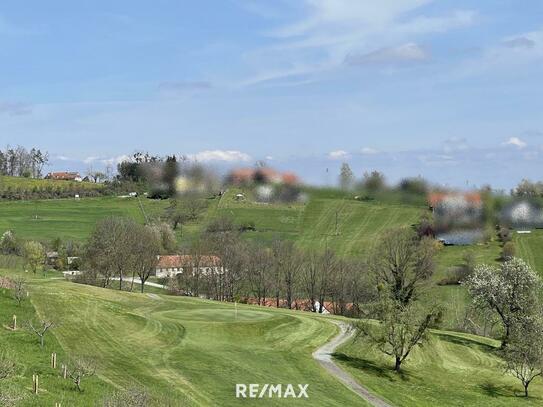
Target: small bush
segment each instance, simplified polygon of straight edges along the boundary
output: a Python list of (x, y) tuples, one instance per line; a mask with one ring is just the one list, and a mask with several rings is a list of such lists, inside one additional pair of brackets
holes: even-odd
[(505, 261), (509, 260), (515, 256), (516, 250), (514, 243), (511, 241), (509, 241), (504, 244), (502, 251), (501, 257), (503, 261)]
[(446, 272), (446, 276), (437, 283), (437, 284), (442, 286), (447, 285), (458, 285), (462, 283), (469, 275), (469, 269), (465, 266), (454, 266), (449, 268), (448, 268)]

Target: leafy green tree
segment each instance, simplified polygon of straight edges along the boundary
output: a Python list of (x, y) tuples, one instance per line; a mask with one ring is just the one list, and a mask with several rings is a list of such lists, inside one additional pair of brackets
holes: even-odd
[(369, 267), (378, 285), (384, 289), (392, 299), (403, 305), (409, 304), (417, 295), (419, 290), (428, 280), (434, 270), (434, 262), (435, 246), (430, 238), (419, 239), (416, 233), (408, 228), (397, 228), (385, 232), (378, 242), (372, 252)]
[(341, 189), (347, 190), (349, 189), (353, 186), (354, 180), (354, 175), (349, 165), (349, 164), (344, 162), (341, 167), (339, 179)]
[(413, 349), (417, 346), (421, 346), (427, 337), (428, 329), (438, 322), (441, 317), (441, 309), (437, 306), (425, 312), (418, 304), (414, 302), (406, 305), (392, 299), (384, 294), (376, 306), (375, 312), (379, 322), (375, 323), (371, 322), (365, 322), (359, 325), (361, 334), (370, 338), (371, 342), (383, 353), (394, 358), (394, 372), (400, 372), (402, 363), (407, 359)]
[(43, 268), (45, 263), (45, 251), (43, 246), (41, 243), (34, 241), (27, 241), (23, 246), (23, 254), (25, 263), (33, 273), (36, 273), (37, 269), (41, 267)]

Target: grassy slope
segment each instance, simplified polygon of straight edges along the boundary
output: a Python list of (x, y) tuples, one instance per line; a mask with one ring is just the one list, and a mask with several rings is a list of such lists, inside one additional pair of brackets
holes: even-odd
[[(0, 318), (5, 323), (17, 312), (20, 321), (33, 315), (33, 305), (41, 316), (52, 316), (63, 324), (47, 337), (46, 349), (40, 351), (35, 339), (23, 331), (14, 333), (4, 328), (0, 330), (0, 344), (15, 353), (22, 365), (17, 378), (9, 380), (24, 389), (27, 396), (24, 406), (49, 405), (59, 401), (66, 405), (91, 405), (113, 389), (130, 387), (135, 383), (145, 383), (161, 405), (239, 405), (233, 396), (235, 383), (309, 383), (310, 402), (314, 405), (365, 405), (362, 401), (333, 379), (310, 358), (312, 350), (335, 334), (336, 328), (324, 318), (305, 313), (237, 305), (237, 312), (233, 305), (189, 298), (127, 293), (79, 285), (63, 281), (40, 278), (33, 282), (31, 299), (20, 310), (4, 291), (0, 292)], [(528, 400), (516, 396), (522, 389), (516, 380), (503, 374), (496, 351), (497, 342), (473, 336), (434, 330), (430, 342), (415, 350), (405, 364), (403, 374), (398, 376), (391, 372), (391, 359), (383, 357), (365, 343), (349, 343), (337, 350), (336, 359), (366, 386), (398, 406), (457, 406), (468, 405), (493, 406), (540, 405), (543, 401), (543, 381), (537, 378), (532, 385), (532, 397)], [(83, 382), (85, 392), (80, 394), (73, 390), (71, 383), (62, 380), (48, 365), (51, 351), (57, 351), (60, 363), (70, 355), (92, 355), (99, 365), (99, 375)], [(37, 398), (30, 394), (31, 375), (39, 371), (44, 392)], [(266, 400), (265, 405), (307, 404), (289, 400)], [(246, 404), (263, 405), (260, 399)]]
[[(405, 206), (377, 203), (358, 202), (354, 200), (332, 199), (323, 198), (310, 200), (304, 212), (299, 240), (301, 247), (324, 249), (327, 245), (341, 255), (357, 255), (367, 253), (380, 234), (388, 228), (399, 226), (409, 226), (416, 222), (423, 210), (419, 207), (406, 205)], [(336, 232), (336, 215), (337, 217), (337, 235)]]
[[(97, 220), (110, 215), (120, 215), (132, 217), (143, 222), (143, 216), (136, 199), (130, 198), (104, 197), (100, 198), (84, 198), (80, 200), (65, 199), (0, 202), (0, 231), (11, 229), (15, 231), (18, 236), (29, 239), (48, 240), (57, 237), (65, 239), (72, 239), (83, 240), (90, 234)], [(158, 213), (166, 206), (168, 202), (140, 199), (145, 209), (149, 214)]]
[[(78, 285), (61, 280), (40, 279), (33, 282), (32, 304), (40, 315), (53, 317), (62, 324), (53, 331), (56, 338), (49, 336), (46, 350), (40, 350), (34, 339), (22, 331), (15, 333), (2, 329), (0, 337), (25, 365), (25, 369), (15, 381), (19, 386), (28, 387), (34, 371), (41, 371), (43, 388), (48, 390), (37, 399), (29, 394), (25, 405), (49, 405), (63, 399), (63, 405), (90, 405), (114, 387), (125, 388), (142, 382), (163, 405), (239, 405), (233, 394), (236, 383), (309, 383), (309, 392), (312, 403), (329, 406), (364, 405), (356, 396), (329, 376), (311, 357), (311, 351), (336, 333), (336, 328), (323, 318), (309, 314), (239, 305), (236, 312), (234, 305), (180, 297), (161, 296), (152, 298), (144, 294), (129, 293)], [(99, 364), (98, 376), (83, 384), (86, 392), (79, 394), (72, 389), (70, 384), (57, 378), (55, 372), (46, 367), (52, 350), (59, 352), (59, 360), (65, 360), (65, 354), (91, 356)], [(14, 302), (1, 293), (0, 319), (7, 322), (14, 311), (26, 319), (33, 312), (29, 302), (25, 306), (25, 311), (14, 310)], [(274, 399), (265, 401), (265, 405), (287, 405), (306, 404), (302, 401)], [(262, 399), (245, 404), (263, 405)]]
[(497, 342), (487, 339), (465, 334), (440, 331), (435, 331), (431, 336), (431, 340), (421, 348), (416, 348), (405, 363), (402, 375), (397, 375), (391, 370), (392, 362), (390, 358), (386, 358), (362, 341), (349, 343), (340, 348), (335, 355), (337, 361), (347, 370), (370, 389), (388, 399), (396, 406), (414, 407), (453, 406), (539, 406), (543, 404), (543, 380), (538, 378), (530, 385), (531, 395), (529, 399), (520, 396), (523, 392), (522, 384), (510, 375), (505, 375), (499, 358), (496, 354)]
[(31, 189), (35, 187), (41, 189), (50, 187), (54, 189), (59, 188), (63, 190), (65, 189), (76, 190), (96, 190), (101, 189), (105, 186), (102, 184), (90, 182), (84, 182), (68, 181), (44, 179), (37, 179), (20, 177), (0, 176), (0, 190), (4, 190), (8, 188), (15, 189)]
[(519, 234), (515, 233), (514, 238), (516, 249), (516, 254), (524, 259), (535, 269), (539, 272), (543, 278), (543, 230), (535, 230), (530, 234)]

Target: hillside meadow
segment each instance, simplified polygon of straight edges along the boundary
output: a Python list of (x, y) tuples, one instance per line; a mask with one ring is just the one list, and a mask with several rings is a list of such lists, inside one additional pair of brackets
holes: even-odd
[[(309, 383), (309, 400), (279, 399), (266, 400), (265, 405), (298, 405), (365, 406), (365, 402), (332, 377), (311, 357), (311, 352), (337, 334), (337, 327), (327, 317), (304, 312), (226, 303), (152, 293), (139, 294), (75, 284), (52, 276), (24, 274), (30, 280), (30, 298), (19, 307), (6, 289), (0, 290), (1, 348), (18, 361), (17, 375), (4, 381), (1, 385), (24, 393), (23, 406), (50, 405), (60, 401), (64, 405), (94, 406), (117, 389), (146, 388), (156, 406), (232, 406), (241, 404), (234, 396), (236, 383)], [(497, 354), (497, 341), (453, 332), (433, 330), (427, 343), (416, 349), (406, 362), (400, 375), (393, 373), (391, 360), (378, 352), (362, 339), (352, 340), (335, 351), (334, 359), (358, 380), (379, 396), (397, 406), (458, 406), (467, 405), (490, 406), (535, 406), (543, 403), (543, 381), (537, 378), (532, 385), (530, 399), (520, 398), (521, 386), (513, 377), (503, 374), (503, 367)], [(59, 370), (49, 367), (51, 352), (57, 352), (59, 364), (81, 357), (92, 358), (96, 366), (96, 375), (82, 380), (83, 393), (78, 392), (70, 381), (62, 379)], [(58, 325), (46, 336), (45, 349), (40, 349), (37, 338), (23, 329), (13, 331), (7, 328), (13, 314), (18, 315), (20, 325), (35, 315), (55, 321)], [(31, 376), (39, 373), (42, 391), (37, 395), (31, 394)], [(262, 405), (262, 400), (244, 400), (243, 405)], [(12, 276), (20, 271), (1, 269), (0, 274)], [(353, 320), (337, 317), (348, 324)]]
[[(18, 362), (17, 375), (1, 383), (26, 395), (22, 406), (51, 405), (59, 401), (64, 405), (92, 406), (98, 404), (116, 389), (145, 388), (156, 406), (239, 406), (239, 400), (235, 398), (235, 383), (280, 383), (309, 384), (309, 400), (317, 405), (338, 406), (366, 406), (364, 402), (333, 378), (312, 359), (311, 353), (337, 333), (337, 327), (316, 314), (221, 303), (186, 297), (131, 293), (82, 285), (52, 278), (34, 277), (31, 282), (30, 299), (19, 308), (6, 289), (0, 290), (0, 343)], [(52, 369), (49, 364), (51, 352), (57, 352), (59, 364), (74, 358), (91, 358), (96, 366), (96, 375), (82, 381), (83, 392), (79, 393), (70, 381), (61, 379), (59, 369)], [(23, 329), (12, 331), (6, 328), (13, 314), (17, 314), (21, 324), (35, 314), (42, 318), (54, 320), (57, 326), (47, 335), (45, 349), (40, 349), (37, 338)], [(308, 400), (285, 399), (269, 399), (265, 405), (304, 405)], [(31, 393), (32, 376), (35, 372), (40, 375), (42, 390), (38, 396)], [(244, 400), (243, 405), (262, 405), (262, 400)], [(15, 271), (2, 270), (3, 275), (14, 275)]]

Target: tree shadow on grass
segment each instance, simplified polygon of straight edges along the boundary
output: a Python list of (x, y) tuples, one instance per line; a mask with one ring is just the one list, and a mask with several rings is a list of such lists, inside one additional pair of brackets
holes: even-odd
[(478, 386), (483, 392), (487, 396), (496, 398), (497, 397), (516, 397), (515, 392), (516, 389), (514, 387), (507, 385), (499, 385), (490, 381), (485, 381), (487, 382), (482, 383)]
[(343, 353), (333, 353), (332, 355), (335, 360), (342, 362), (353, 368), (361, 370), (373, 375), (391, 380), (398, 378), (406, 381), (410, 379), (411, 375), (410, 373), (403, 371), (397, 373), (389, 366), (385, 366), (379, 365), (372, 361), (366, 359), (354, 357), (349, 356)]
[(440, 340), (459, 345), (474, 348), (486, 352), (495, 352), (496, 348), (492, 345), (479, 342), (466, 338), (443, 332), (437, 332), (433, 334), (440, 339)]

